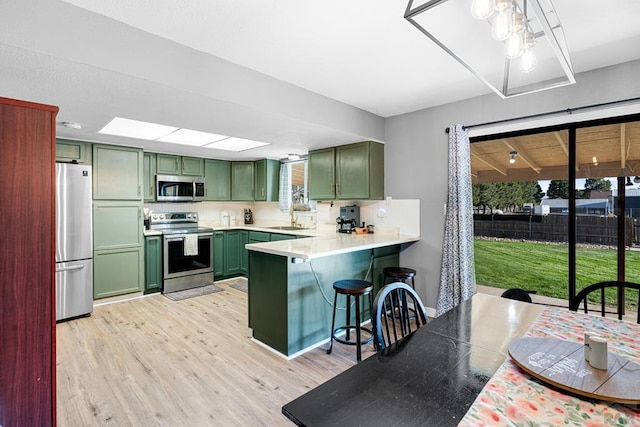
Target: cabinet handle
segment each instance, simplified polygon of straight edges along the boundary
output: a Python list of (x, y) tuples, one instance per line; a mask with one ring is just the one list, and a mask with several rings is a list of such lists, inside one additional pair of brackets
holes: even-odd
[(141, 194), (141, 185), (138, 185), (138, 194), (136, 195), (140, 196)]
[(178, 158), (175, 158), (175, 169), (178, 169), (179, 167)]

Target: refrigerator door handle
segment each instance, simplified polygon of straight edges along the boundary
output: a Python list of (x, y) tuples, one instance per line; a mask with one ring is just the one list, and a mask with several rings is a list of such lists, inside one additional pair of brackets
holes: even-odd
[(79, 270), (84, 268), (85, 266), (82, 264), (79, 264), (75, 265), (71, 265), (66, 267), (62, 267), (56, 266), (56, 272), (68, 271), (75, 270)]

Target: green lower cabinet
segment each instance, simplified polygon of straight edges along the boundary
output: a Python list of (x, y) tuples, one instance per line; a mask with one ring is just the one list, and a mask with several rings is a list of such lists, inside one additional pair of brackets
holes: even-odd
[(241, 262), (240, 273), (244, 275), (248, 275), (248, 251), (244, 246), (249, 243), (249, 232), (245, 230), (241, 230), (240, 233), (241, 237), (240, 238), (240, 245), (239, 249), (241, 256)]
[(283, 234), (275, 233), (271, 233), (270, 240), (271, 241), (275, 241), (290, 240), (295, 239), (298, 237), (295, 235)]
[(225, 235), (225, 231), (214, 231), (214, 278), (220, 278), (224, 277), (225, 261), (225, 241), (224, 239)]
[(141, 247), (136, 248), (98, 251), (94, 251), (94, 299), (98, 299), (130, 293), (142, 291), (144, 284), (143, 251)]
[(145, 284), (144, 293), (147, 294), (162, 291), (162, 236), (147, 236), (145, 239)]
[(224, 251), (225, 255), (224, 266), (224, 276), (230, 276), (239, 274), (241, 271), (241, 259), (242, 257), (240, 252), (241, 240), (241, 235), (239, 230), (231, 230), (225, 232), (224, 241)]

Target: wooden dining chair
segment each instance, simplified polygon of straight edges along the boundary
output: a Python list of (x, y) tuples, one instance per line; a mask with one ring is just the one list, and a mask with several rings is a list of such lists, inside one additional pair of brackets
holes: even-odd
[(374, 346), (377, 351), (382, 350), (400, 339), (409, 335), (416, 330), (427, 323), (427, 317), (426, 310), (419, 296), (411, 286), (401, 282), (394, 282), (383, 287), (376, 296), (373, 307), (372, 325), (374, 334)]
[(638, 304), (636, 310), (638, 312), (637, 317), (637, 323), (640, 324), (640, 284), (631, 282), (621, 281), (605, 281), (590, 285), (580, 291), (570, 303), (570, 309), (576, 312), (582, 303), (586, 314), (589, 311), (587, 297), (593, 292), (600, 291), (600, 311), (603, 318), (606, 314), (605, 293), (606, 289), (612, 289), (621, 290), (621, 292), (617, 292), (617, 305), (616, 303), (618, 319), (622, 319), (622, 314), (624, 311), (622, 296), (625, 289), (634, 289), (638, 290)]

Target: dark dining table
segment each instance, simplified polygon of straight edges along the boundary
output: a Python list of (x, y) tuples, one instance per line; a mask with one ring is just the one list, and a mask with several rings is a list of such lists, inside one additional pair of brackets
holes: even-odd
[(508, 356), (508, 346), (513, 340), (522, 337), (542, 310), (542, 306), (481, 294), (476, 295), (429, 323), (404, 339), (366, 359), (321, 385), (283, 406), (281, 412), (298, 426), (351, 425), (420, 425), (455, 426), (464, 416), (482, 389)]

